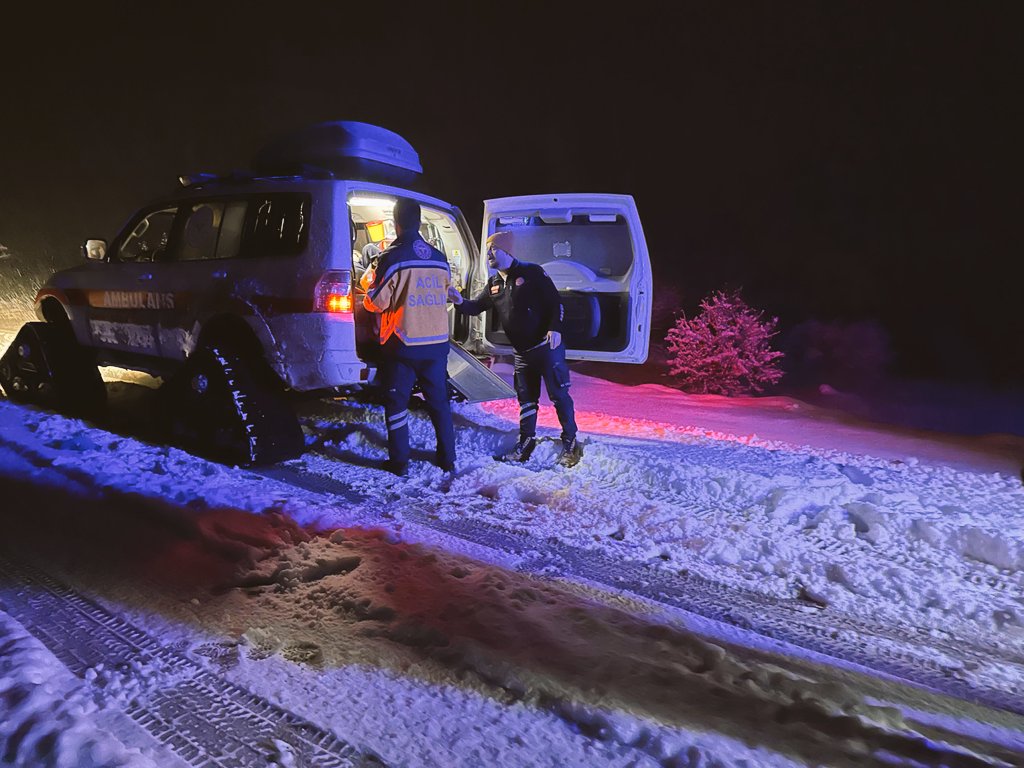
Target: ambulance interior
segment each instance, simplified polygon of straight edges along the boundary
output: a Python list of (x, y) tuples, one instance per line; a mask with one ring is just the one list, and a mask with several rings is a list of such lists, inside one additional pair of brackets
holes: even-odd
[[(360, 281), (367, 269), (375, 267), (380, 253), (390, 245), (397, 236), (393, 218), (394, 200), (382, 196), (357, 194), (349, 197), (349, 210), (352, 226), (354, 313), (356, 322), (357, 344), (361, 354), (373, 357), (377, 338), (377, 317), (363, 309)], [(472, 268), (469, 247), (451, 214), (427, 205), (421, 205), (421, 235), (425, 241), (444, 253), (451, 270), (452, 284), (465, 294)], [(450, 327), (454, 340), (468, 339), (468, 319), (450, 309)]]

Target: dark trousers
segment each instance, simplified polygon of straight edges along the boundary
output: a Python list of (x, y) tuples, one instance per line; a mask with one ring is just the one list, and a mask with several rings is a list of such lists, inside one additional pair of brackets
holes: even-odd
[(564, 344), (553, 350), (547, 342), (536, 348), (522, 353), (516, 352), (514, 360), (514, 383), (520, 407), (520, 437), (531, 437), (535, 435), (542, 379), (546, 387), (548, 395), (556, 410), (562, 430), (562, 440), (570, 440), (576, 436), (577, 430), (574, 415), (574, 404), (569, 392), (570, 383), (568, 367), (565, 358)]
[(426, 402), (426, 409), (433, 425), (437, 439), (436, 460), (440, 466), (453, 466), (455, 461), (455, 436), (447, 385), (447, 357), (411, 358), (387, 353), (381, 363), (384, 389), (389, 457), (394, 464), (406, 465), (410, 458), (409, 430), (408, 425), (409, 414), (408, 409), (414, 385), (418, 382)]

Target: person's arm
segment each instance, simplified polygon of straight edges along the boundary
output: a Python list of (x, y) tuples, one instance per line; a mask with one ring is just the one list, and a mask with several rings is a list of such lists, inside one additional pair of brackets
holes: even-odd
[(460, 293), (454, 288), (449, 290), (448, 294), (459, 313), (476, 316), (493, 307), (493, 299), (490, 293), (489, 283), (480, 294), (475, 299), (469, 300), (462, 298)]
[(366, 290), (363, 302), (365, 310), (376, 313), (383, 313), (389, 309), (393, 297), (396, 280), (396, 274), (389, 274), (390, 259), (383, 259), (377, 266), (368, 284), (364, 286)]
[[(543, 269), (538, 268), (539, 276), (541, 280), (541, 293), (544, 325), (547, 331), (561, 334), (564, 315), (564, 310), (559, 293), (553, 282)], [(558, 347), (554, 343), (552, 347)]]

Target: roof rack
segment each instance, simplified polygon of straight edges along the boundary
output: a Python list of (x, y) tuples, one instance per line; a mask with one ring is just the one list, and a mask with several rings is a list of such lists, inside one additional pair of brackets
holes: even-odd
[(253, 173), (245, 171), (234, 170), (226, 174), (205, 173), (205, 172), (182, 175), (178, 176), (178, 183), (185, 188), (194, 188), (198, 189), (210, 184), (221, 183), (225, 184), (240, 183), (246, 183), (254, 178)]

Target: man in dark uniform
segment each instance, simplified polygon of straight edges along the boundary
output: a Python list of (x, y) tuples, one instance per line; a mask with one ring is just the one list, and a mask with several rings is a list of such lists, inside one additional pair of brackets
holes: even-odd
[(410, 458), (408, 410), (413, 387), (418, 381), (436, 434), (437, 444), (435, 463), (446, 471), (453, 471), (455, 462), (455, 437), (447, 386), (447, 358), (449, 347), (448, 314), (446, 296), (450, 281), (450, 270), (445, 256), (422, 239), (419, 233), (421, 212), (418, 202), (402, 198), (395, 203), (394, 216), (397, 240), (381, 254), (375, 270), (368, 270), (362, 278), (366, 293), (363, 304), (367, 310), (381, 314), (380, 337), (383, 352), (380, 373), (384, 387), (389, 456), (388, 467), (395, 474), (404, 475)]
[(455, 288), (448, 289), (449, 298), (461, 313), (475, 315), (488, 310), (494, 310), (515, 351), (514, 366), (514, 382), (520, 407), (520, 438), (512, 449), (497, 459), (526, 462), (536, 446), (536, 424), (542, 379), (562, 426), (562, 451), (558, 459), (559, 464), (570, 467), (576, 465), (582, 456), (582, 445), (578, 442), (573, 401), (569, 393), (570, 379), (561, 337), (563, 309), (558, 292), (552, 281), (539, 265), (519, 261), (512, 256), (513, 232), (506, 231), (493, 234), (487, 240), (488, 264), (497, 271), (489, 280), (483, 292), (473, 300), (465, 300)]

